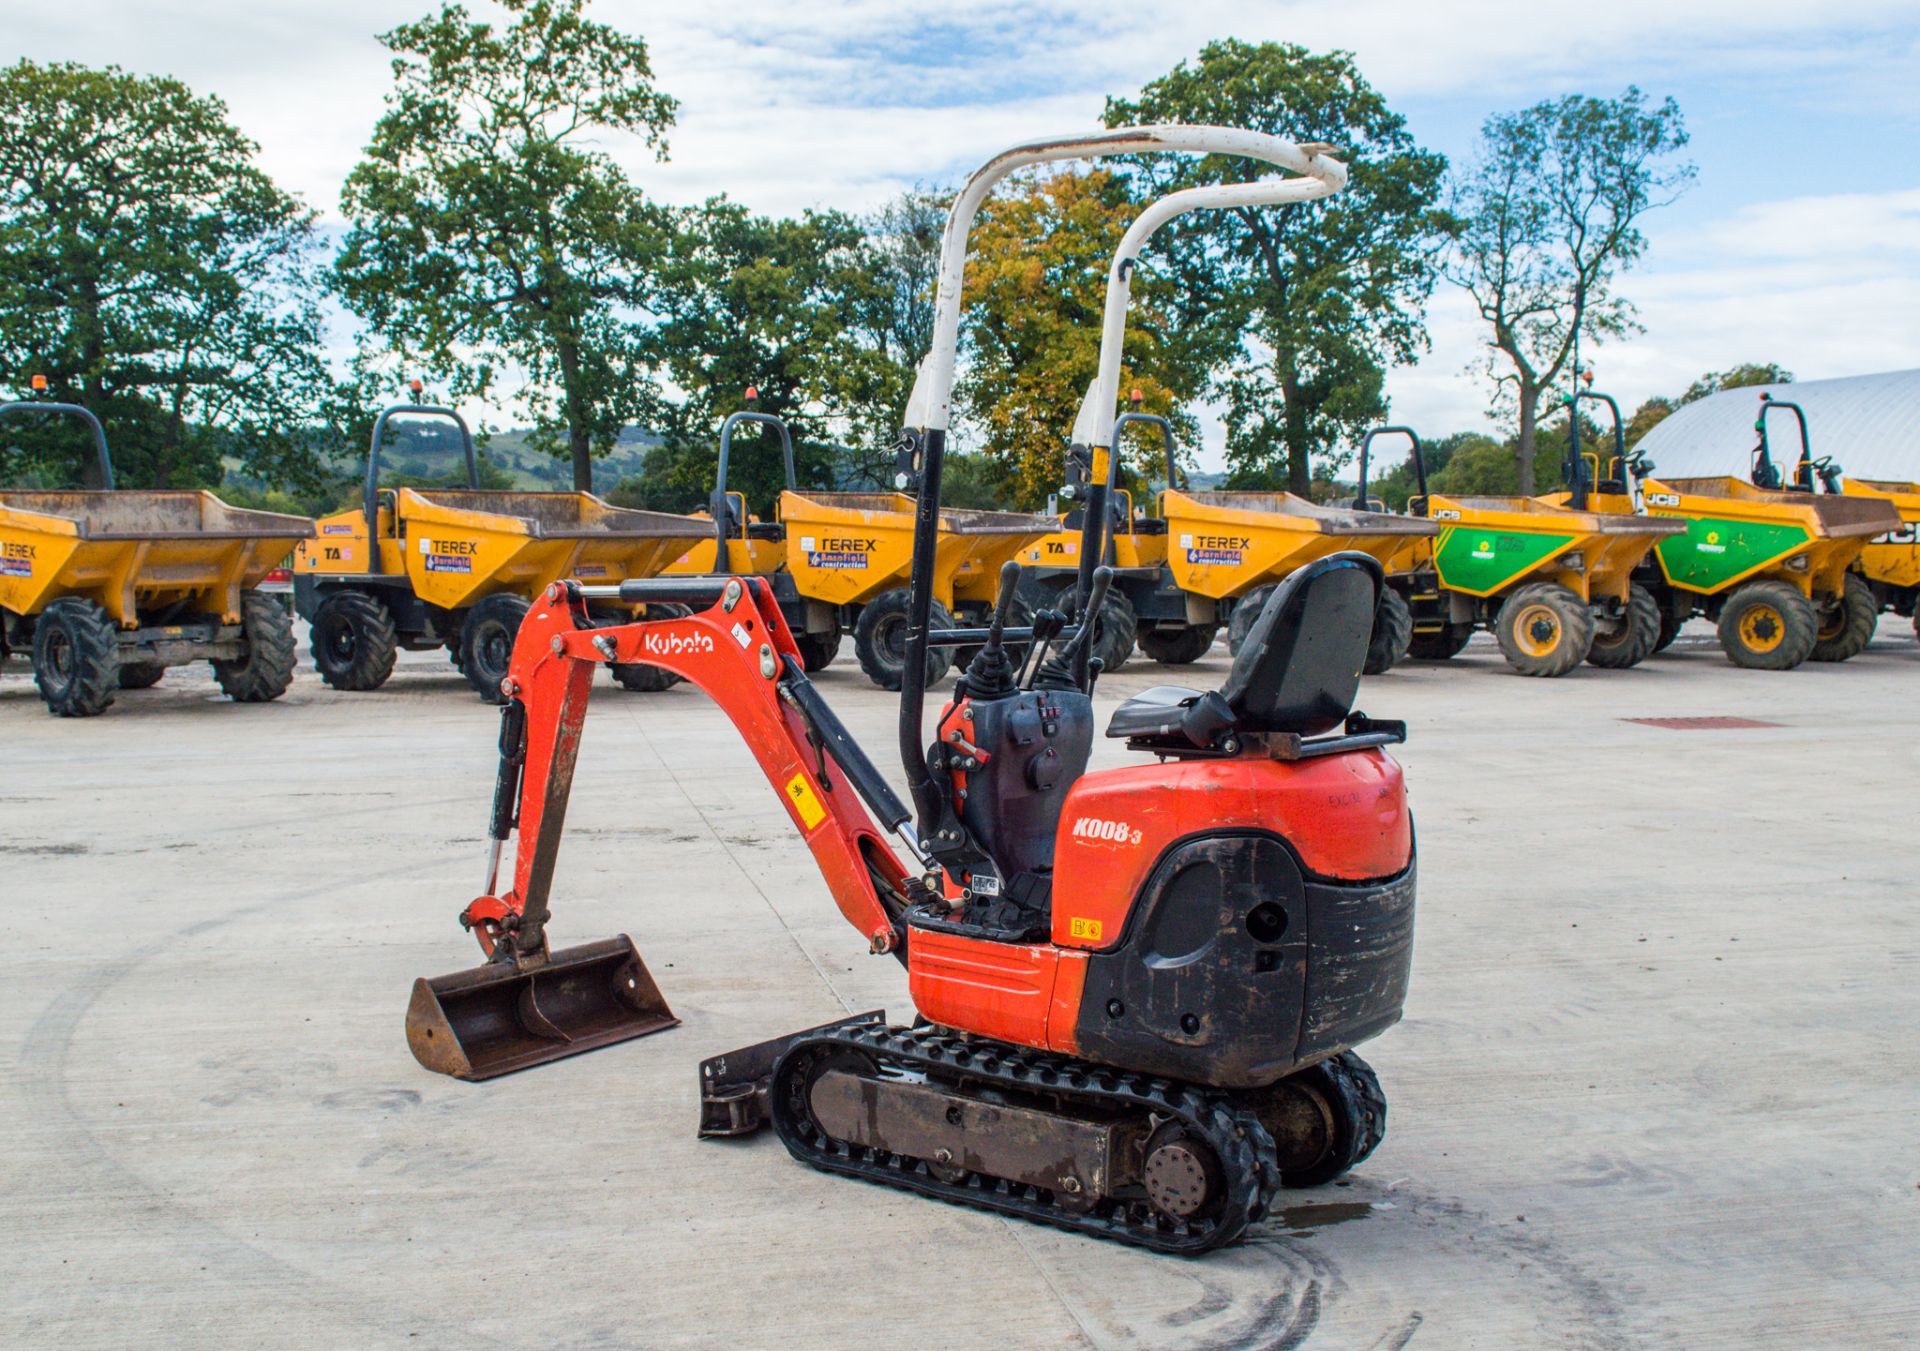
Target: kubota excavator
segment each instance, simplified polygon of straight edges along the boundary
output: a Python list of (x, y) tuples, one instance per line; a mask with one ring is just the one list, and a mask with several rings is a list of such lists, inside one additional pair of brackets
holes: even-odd
[[(1121, 704), (1106, 730), (1148, 758), (1124, 768), (1088, 771), (1093, 735), (1091, 625), (1111, 574), (1100, 567), (1128, 276), (1147, 234), (1185, 209), (1307, 200), (1340, 190), (1346, 169), (1319, 147), (1223, 128), (1155, 126), (1023, 143), (976, 171), (956, 200), (944, 235), (934, 341), (908, 407), (919, 472), (912, 616), (898, 733), (913, 809), (900, 799), (805, 675), (800, 651), (764, 578), (661, 578), (621, 583), (621, 601), (693, 606), (688, 616), (596, 629), (588, 613), (598, 589), (567, 581), (549, 588), (524, 620), (507, 679), (487, 890), (461, 914), (490, 959), (482, 968), (416, 984), (407, 1022), (413, 1053), (431, 1070), (482, 1079), (673, 1025), (674, 1019), (628, 937), (552, 952), (546, 937), (551, 879), (595, 669), (643, 659), (698, 684), (729, 714), (813, 853), (836, 903), (872, 949), (902, 961), (920, 1018), (909, 1028), (864, 1014), (708, 1060), (702, 1067), (702, 1134), (742, 1134), (768, 1122), (791, 1153), (816, 1167), (1167, 1252), (1197, 1254), (1231, 1241), (1265, 1212), (1277, 1187), (1327, 1182), (1366, 1156), (1382, 1137), (1386, 1106), (1375, 1075), (1350, 1049), (1398, 1021), (1408, 981), (1414, 897), (1414, 840), (1400, 769), (1385, 751), (1406, 729), (1351, 711), (1383, 580), (1368, 556), (1338, 553), (1299, 570), (1274, 590), (1220, 690), (1152, 689)], [(1007, 624), (1020, 569), (1009, 563), (987, 628), (929, 630), (930, 592), (967, 230), (998, 179), (1028, 163), (1167, 151), (1247, 156), (1299, 175), (1176, 193), (1151, 205), (1124, 237), (1111, 270), (1100, 378), (1083, 407), (1075, 438), (1094, 446), (1079, 578), (1068, 606)], [(923, 657), (930, 645), (979, 648), (925, 740)], [(511, 885), (497, 886), (501, 847), (518, 830)]]

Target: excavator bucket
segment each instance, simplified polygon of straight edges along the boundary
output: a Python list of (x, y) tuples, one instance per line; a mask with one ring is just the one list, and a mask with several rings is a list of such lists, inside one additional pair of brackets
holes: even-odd
[(484, 1080), (671, 1028), (678, 1024), (629, 936), (624, 936), (554, 952), (545, 962), (521, 964), (497, 962), (436, 978), (415, 980), (406, 1020), (409, 1046), (421, 1064), (431, 1070), (469, 1081)]

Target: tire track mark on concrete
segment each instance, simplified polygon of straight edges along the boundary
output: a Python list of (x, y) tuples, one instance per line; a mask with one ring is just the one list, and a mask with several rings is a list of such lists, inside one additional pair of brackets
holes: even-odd
[[(61, 1133), (60, 1167), (90, 1174), (106, 1185), (136, 1198), (129, 1217), (167, 1227), (183, 1246), (192, 1245), (191, 1259), (215, 1268), (236, 1285), (266, 1284), (277, 1304), (283, 1308), (301, 1305), (401, 1341), (441, 1321), (432, 1317), (406, 1318), (382, 1314), (317, 1272), (301, 1267), (237, 1235), (192, 1207), (170, 1197), (129, 1164), (120, 1161), (100, 1140), (89, 1117), (74, 1103), (67, 1082), (75, 1041), (82, 1023), (99, 1000), (141, 966), (187, 940), (248, 919), (280, 906), (338, 894), (364, 879), (357, 875), (247, 903), (225, 914), (191, 923), (118, 959), (95, 966), (51, 1000), (27, 1032), (16, 1060), (18, 1093), (31, 1114), (54, 1123)], [(46, 1332), (70, 1336), (70, 1323), (80, 1306), (99, 1298), (77, 1283)], [(459, 1330), (462, 1343), (502, 1348), (521, 1345), (492, 1339), (468, 1327)], [(439, 858), (388, 872), (388, 878), (422, 874), (445, 865)]]

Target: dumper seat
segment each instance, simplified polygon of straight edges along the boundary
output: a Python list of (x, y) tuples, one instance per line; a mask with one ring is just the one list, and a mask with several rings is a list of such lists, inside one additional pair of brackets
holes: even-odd
[(1219, 691), (1205, 692), (1178, 686), (1156, 686), (1128, 699), (1113, 713), (1106, 736), (1129, 739), (1134, 747), (1164, 754), (1217, 753), (1254, 735), (1283, 734), (1309, 738), (1331, 730), (1349, 718), (1383, 585), (1381, 564), (1365, 554), (1346, 552), (1326, 556), (1291, 574), (1270, 594)]

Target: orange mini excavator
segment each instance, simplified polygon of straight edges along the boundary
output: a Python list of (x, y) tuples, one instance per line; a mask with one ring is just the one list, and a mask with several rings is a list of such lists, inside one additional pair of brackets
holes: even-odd
[[(920, 1019), (904, 1027), (867, 1013), (714, 1058), (702, 1065), (702, 1134), (744, 1134), (767, 1123), (795, 1157), (822, 1169), (1171, 1253), (1197, 1254), (1230, 1242), (1266, 1211), (1277, 1188), (1324, 1184), (1367, 1156), (1384, 1132), (1385, 1101), (1373, 1072), (1351, 1049), (1399, 1019), (1410, 971), (1415, 848), (1400, 768), (1385, 751), (1406, 729), (1351, 711), (1383, 582), (1377, 562), (1339, 553), (1299, 570), (1274, 590), (1218, 691), (1158, 687), (1122, 702), (1106, 730), (1142, 756), (1126, 767), (1088, 771), (1093, 735), (1091, 625), (1106, 586), (1104, 489), (1119, 368), (1118, 342), (1103, 342), (1101, 387), (1077, 427), (1098, 429), (1078, 581), (1064, 607), (1008, 624), (1019, 567), (1003, 569), (997, 609), (986, 628), (930, 630), (930, 590), (966, 232), (983, 197), (1006, 171), (1039, 161), (1172, 150), (1253, 157), (1299, 175), (1174, 194), (1148, 210), (1159, 218), (1218, 202), (1304, 201), (1344, 185), (1343, 165), (1276, 137), (1208, 127), (1144, 127), (1018, 145), (977, 172), (957, 199), (944, 238), (934, 343), (908, 407), (918, 491), (909, 653), (898, 715), (910, 810), (807, 678), (801, 653), (765, 578), (658, 578), (622, 583), (620, 601), (691, 607), (686, 616), (596, 628), (594, 587), (554, 584), (523, 621), (507, 680), (488, 887), (461, 915), (490, 959), (478, 969), (416, 984), (408, 1016), (409, 1044), (429, 1069), (481, 1079), (670, 1026), (675, 1022), (628, 937), (554, 952), (547, 943), (550, 886), (594, 672), (606, 663), (649, 662), (697, 684), (728, 713), (814, 855), (835, 902), (872, 949), (902, 961)], [(923, 723), (925, 654), (931, 646), (979, 648), (927, 736)], [(1124, 240), (1109, 280), (1123, 314), (1127, 278), (1145, 230)], [(500, 848), (518, 830), (510, 885), (498, 888)]]

